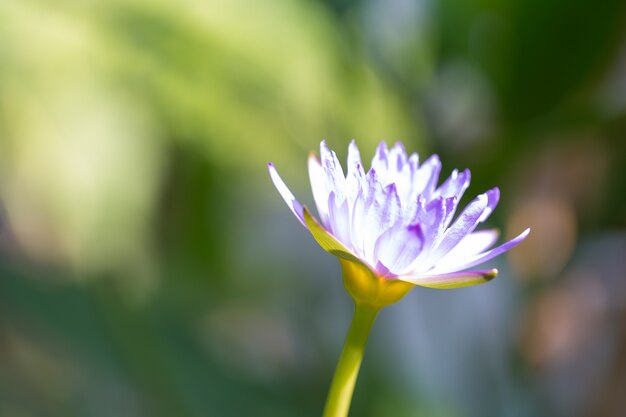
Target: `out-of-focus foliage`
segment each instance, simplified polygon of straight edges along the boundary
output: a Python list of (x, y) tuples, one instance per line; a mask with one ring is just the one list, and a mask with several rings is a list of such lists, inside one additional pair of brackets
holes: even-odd
[(624, 256), (626, 245), (626, 3), (619, 0), (482, 1), (420, 0), (361, 1), (253, 0), (109, 0), (0, 1), (0, 393), (1, 416), (319, 416), (351, 308), (333, 258), (325, 256), (291, 216), (266, 177), (265, 164), (272, 160), (298, 195), (307, 201), (306, 156), (325, 137), (339, 150), (354, 136), (367, 160), (379, 140), (402, 140), (410, 151), (441, 154), (445, 169), (472, 168), (472, 195), (499, 184), (503, 197), (492, 224), (511, 235), (530, 225), (533, 235), (500, 265), (501, 278), (485, 286), (453, 292), (418, 290), (383, 314), (376, 327), (356, 394), (354, 416), (621, 416), (626, 380), (626, 286)]
[(319, 6), (286, 0), (267, 5), (252, 1), (216, 2), (195, 1), (173, 2), (137, 1), (101, 2), (62, 1), (53, 3), (41, 1), (3, 2), (0, 10), (5, 22), (0, 30), (2, 42), (2, 69), (0, 84), (3, 113), (2, 177), (6, 191), (6, 203), (18, 235), (38, 235), (24, 240), (33, 251), (46, 252), (51, 245), (56, 253), (83, 267), (100, 269), (141, 256), (144, 251), (150, 221), (154, 217), (158, 190), (171, 147), (182, 147), (203, 154), (207, 163), (219, 169), (243, 169), (248, 173), (272, 157), (292, 161), (321, 136), (402, 137), (409, 133), (415, 138), (418, 130), (400, 101), (357, 53), (352, 53), (326, 11)]

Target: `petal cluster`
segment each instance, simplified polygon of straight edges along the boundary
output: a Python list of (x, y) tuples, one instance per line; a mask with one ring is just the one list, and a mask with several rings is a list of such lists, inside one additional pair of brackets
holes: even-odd
[(470, 182), (470, 172), (454, 170), (446, 180), (439, 184), (441, 164), (436, 154), (421, 162), (416, 152), (408, 156), (401, 143), (396, 143), (390, 150), (383, 141), (378, 147), (369, 169), (365, 172), (357, 145), (353, 140), (349, 145), (346, 174), (334, 153), (323, 140), (320, 146), (320, 155), (310, 154), (308, 164), (311, 186), (319, 217), (319, 222), (298, 202), (279, 176), (272, 164), (267, 165), (274, 184), (301, 223), (310, 230), (323, 248), (341, 258), (365, 265), (376, 276), (391, 280), (396, 279), (423, 286), (438, 288), (448, 288), (477, 284), (495, 277), (497, 270), (469, 270), (512, 248), (528, 236), (529, 228), (512, 240), (494, 248), (499, 234), (494, 230), (475, 231), (492, 213), (499, 200), (499, 188), (494, 188), (476, 197), (457, 215), (458, 204)]

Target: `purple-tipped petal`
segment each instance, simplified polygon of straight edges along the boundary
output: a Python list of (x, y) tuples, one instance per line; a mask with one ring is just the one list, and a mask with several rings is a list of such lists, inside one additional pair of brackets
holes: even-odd
[(389, 150), (388, 157), (388, 169), (396, 174), (402, 171), (402, 169), (407, 160), (406, 152), (404, 147), (401, 142), (396, 142), (393, 147)]
[(422, 164), (417, 171), (414, 186), (416, 191), (422, 194), (425, 198), (430, 199), (437, 185), (441, 168), (441, 163), (437, 154), (433, 154), (425, 161)]
[(429, 248), (436, 242), (436, 238), (443, 232), (442, 222), (451, 206), (453, 203), (453, 198), (444, 198), (440, 197), (425, 203), (422, 198), (418, 199), (418, 204), (417, 213), (414, 219), (411, 220), (411, 223), (416, 223), (421, 225), (424, 231), (425, 239), (429, 244)]
[(434, 263), (455, 247), (460, 241), (477, 227), (479, 220), (487, 208), (489, 200), (487, 194), (482, 194), (477, 197), (470, 203), (451, 226), (445, 232), (438, 246), (429, 257), (431, 263)]
[(526, 238), (530, 232), (530, 228), (528, 228), (513, 239), (495, 248), (477, 255), (470, 259), (467, 259), (463, 262), (454, 266), (449, 266), (442, 264), (437, 266), (437, 270), (440, 270), (453, 268), (456, 270), (467, 269), (483, 263), (513, 248)]
[(335, 193), (331, 192), (329, 197), (328, 206), (329, 210), (331, 231), (334, 236), (347, 247), (351, 249), (352, 247), (350, 231), (350, 216), (348, 208), (348, 201), (337, 202)]
[(320, 145), (320, 162), (327, 176), (329, 191), (334, 191), (337, 199), (342, 201), (345, 197), (345, 178), (343, 170), (334, 151), (329, 149), (325, 141), (322, 141)]
[(500, 196), (500, 192), (498, 186), (486, 192), (488, 199), (487, 209), (483, 213), (478, 221), (481, 223), (485, 221), (491, 214), (497, 205), (499, 201)]
[(349, 202), (349, 206), (353, 206), (357, 197), (361, 193), (362, 195), (362, 188), (365, 182), (365, 173), (362, 166), (360, 154), (357, 146), (354, 140), (352, 140), (349, 146), (348, 152), (347, 163), (346, 190), (346, 195)]
[(416, 153), (412, 153), (408, 158), (408, 165), (412, 173), (416, 173), (418, 171), (419, 167), (419, 155)]
[(468, 187), (470, 182), (471, 176), (469, 169), (465, 169), (464, 171), (460, 172), (454, 169), (451, 174), (437, 190), (437, 192), (440, 196), (447, 197), (457, 197), (457, 200), (461, 198), (464, 192)]
[(396, 189), (395, 184), (391, 184), (384, 188), (377, 186), (374, 193), (372, 202), (366, 213), (363, 226), (365, 228), (364, 241), (364, 251), (366, 256), (373, 257), (375, 243), (379, 236), (397, 222), (401, 214), (401, 204)]
[(378, 179), (378, 175), (374, 169), (370, 169), (366, 175), (363, 186), (361, 189), (361, 193), (358, 197), (361, 201), (355, 201), (352, 223), (352, 230), (360, 230), (352, 238), (353, 246), (359, 249), (361, 255), (365, 259), (371, 260), (371, 256), (373, 252), (374, 240), (380, 235), (381, 231), (374, 231), (369, 225), (374, 221), (375, 215), (374, 207), (377, 200), (382, 200), (383, 189)]
[(355, 166), (362, 166), (360, 152), (356, 143), (354, 139), (350, 143), (348, 148), (347, 167), (348, 173)]
[(499, 232), (494, 229), (488, 229), (474, 232), (464, 237), (457, 246), (441, 258), (437, 263), (439, 265), (447, 265), (458, 264), (466, 260), (471, 259), (477, 255), (487, 250), (493, 246), (499, 237)]
[(374, 202), (374, 208), (376, 211), (376, 223), (381, 230), (385, 230), (395, 224), (399, 218), (400, 214), (401, 205), (397, 190), (396, 185), (392, 183), (382, 189), (382, 194), (381, 199)]
[(456, 272), (452, 273), (434, 275), (402, 276), (398, 277), (400, 280), (424, 287), (439, 289), (450, 289), (476, 285), (484, 283), (494, 279), (498, 272), (497, 269), (491, 269), (487, 270), (483, 270)]
[(407, 266), (413, 262), (420, 252), (423, 246), (424, 240), (423, 234), (419, 225), (405, 226), (399, 223), (386, 231), (377, 239), (374, 250), (374, 258), (378, 260), (381, 264), (385, 266), (387, 271), (377, 271), (385, 275), (388, 271), (396, 275), (400, 274), (406, 270)]
[(295, 198), (277, 172), (273, 164), (269, 162), (268, 168), (271, 178), (275, 186), (283, 198), (294, 214), (302, 224), (306, 227), (306, 223), (304, 219), (303, 211), (303, 207)]
[(414, 186), (418, 163), (418, 159), (416, 154), (414, 154), (408, 159), (404, 158), (405, 160), (401, 168), (396, 175), (396, 179), (392, 181), (396, 184), (399, 196), (403, 206), (403, 218), (410, 218), (415, 213), (418, 194)]
[(436, 194), (448, 198), (453, 198), (454, 203), (450, 210), (448, 211), (444, 220), (444, 227), (447, 228), (453, 219), (457, 207), (464, 193), (469, 186), (471, 177), (470, 169), (466, 169), (462, 172), (459, 173), (456, 169), (452, 173), (437, 190)]
[(386, 177), (387, 172), (388, 168), (388, 153), (387, 144), (382, 140), (377, 147), (371, 165), (371, 170), (375, 170), (380, 177)]
[(328, 201), (328, 197), (330, 193), (330, 190), (328, 185), (327, 176), (317, 156), (312, 152), (310, 152), (308, 160), (308, 166), (309, 176), (312, 192), (321, 222), (325, 225), (329, 225)]
[(429, 269), (431, 265), (429, 260), (432, 256), (433, 249), (437, 247), (445, 229), (444, 222), (448, 212), (454, 208), (455, 202), (455, 198), (445, 198), (439, 197), (428, 202), (424, 206), (421, 197), (417, 215), (411, 223), (418, 223), (422, 228), (424, 235), (424, 246), (420, 254), (409, 268), (410, 271), (420, 272)]
[(351, 220), (350, 220), (352, 248), (356, 254), (362, 257), (364, 256), (363, 245), (364, 240), (363, 238), (364, 234), (363, 221), (364, 221), (366, 204), (362, 188), (355, 198), (351, 212)]

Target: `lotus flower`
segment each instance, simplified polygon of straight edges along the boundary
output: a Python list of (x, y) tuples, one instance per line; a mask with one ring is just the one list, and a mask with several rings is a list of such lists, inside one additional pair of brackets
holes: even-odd
[(385, 305), (398, 300), (414, 285), (435, 288), (453, 288), (478, 284), (491, 280), (497, 273), (496, 269), (471, 269), (507, 251), (522, 241), (529, 234), (529, 229), (502, 245), (493, 248), (499, 233), (492, 229), (476, 231), (477, 226), (484, 222), (497, 206), (500, 192), (497, 187), (479, 195), (455, 218), (459, 202), (470, 182), (470, 171), (454, 171), (442, 184), (438, 185), (441, 163), (436, 154), (421, 163), (416, 152), (408, 156), (401, 142), (389, 149), (384, 141), (378, 146), (369, 171), (365, 172), (357, 145), (354, 140), (349, 144), (346, 176), (335, 154), (323, 140), (320, 146), (320, 157), (311, 152), (308, 162), (310, 181), (319, 216), (319, 221), (295, 198), (278, 174), (272, 163), (268, 164), (270, 175), (279, 192), (297, 218), (313, 235), (321, 247), (341, 259), (346, 287), (353, 297), (374, 304)]
[(314, 153), (309, 156), (309, 172), (314, 199), (318, 210), (319, 220), (315, 219), (307, 209), (296, 200), (271, 163), (267, 166), (277, 189), (300, 222), (310, 231), (321, 247), (339, 258), (343, 272), (344, 285), (355, 301), (355, 311), (327, 398), (323, 417), (347, 417), (353, 392), (369, 332), (380, 309), (399, 300), (415, 285), (436, 288), (453, 288), (483, 283), (497, 276), (497, 269), (475, 270), (470, 269), (514, 247), (528, 235), (529, 228), (512, 240), (492, 249), (499, 235), (495, 230), (476, 231), (477, 226), (490, 216), (499, 201), (499, 189), (494, 188), (477, 197), (455, 218), (458, 204), (470, 181), (470, 171), (454, 172), (438, 187), (441, 164), (436, 154), (420, 164), (418, 154), (407, 155), (402, 145), (398, 142), (389, 150), (384, 142), (379, 145), (368, 173), (364, 171), (358, 148), (353, 140), (349, 146), (346, 176), (334, 152), (322, 140), (319, 159)]

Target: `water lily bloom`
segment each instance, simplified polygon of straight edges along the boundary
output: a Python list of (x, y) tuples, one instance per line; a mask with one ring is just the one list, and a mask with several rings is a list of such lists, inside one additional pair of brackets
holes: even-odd
[(477, 196), (454, 220), (459, 202), (470, 183), (470, 171), (454, 171), (442, 184), (438, 185), (441, 163), (435, 154), (420, 164), (417, 153), (408, 156), (402, 144), (397, 143), (389, 150), (384, 141), (378, 146), (369, 170), (365, 172), (356, 142), (351, 141), (348, 151), (346, 176), (335, 154), (323, 140), (320, 146), (320, 156), (310, 153), (308, 164), (311, 185), (320, 220), (315, 219), (307, 209), (296, 200), (271, 163), (267, 166), (274, 184), (297, 218), (308, 229), (323, 248), (340, 259), (346, 287), (353, 297), (372, 304), (382, 306), (398, 300), (414, 285), (435, 288), (453, 288), (478, 284), (491, 280), (497, 273), (496, 269), (470, 269), (499, 255), (515, 246), (528, 235), (529, 229), (502, 245), (493, 248), (499, 233), (492, 229), (476, 231), (477, 226), (488, 218), (497, 205), (500, 193), (497, 187)]
[(490, 216), (499, 201), (499, 189), (494, 188), (476, 197), (455, 217), (460, 199), (470, 184), (470, 171), (455, 171), (438, 186), (441, 163), (435, 154), (421, 164), (417, 154), (408, 155), (400, 142), (389, 149), (383, 141), (378, 147), (369, 170), (365, 173), (358, 149), (354, 141), (349, 145), (346, 176), (333, 150), (332, 152), (322, 140), (319, 157), (311, 153), (308, 165), (312, 190), (319, 216), (319, 221), (294, 197), (271, 163), (267, 166), (275, 186), (299, 221), (309, 230), (322, 248), (339, 258), (345, 287), (355, 301), (355, 311), (326, 402), (324, 417), (343, 417), (347, 415), (368, 335), (380, 308), (400, 300), (415, 285), (434, 288), (455, 288), (487, 282), (496, 276), (497, 269), (471, 269), (514, 247), (528, 235), (529, 228), (513, 239), (494, 248), (498, 235), (497, 231), (491, 229), (476, 231), (476, 227)]

